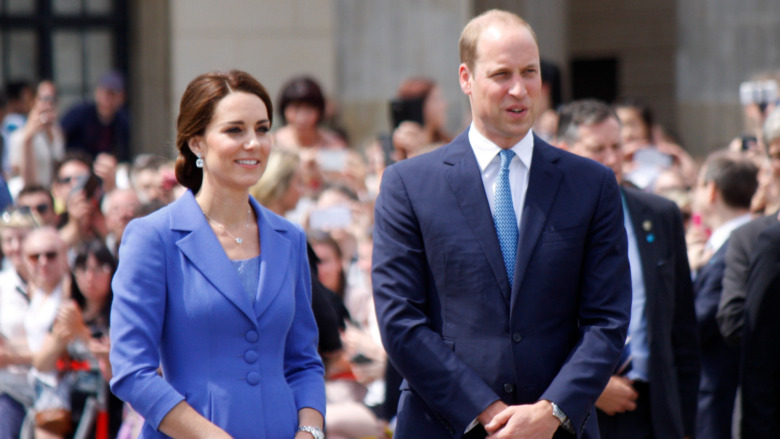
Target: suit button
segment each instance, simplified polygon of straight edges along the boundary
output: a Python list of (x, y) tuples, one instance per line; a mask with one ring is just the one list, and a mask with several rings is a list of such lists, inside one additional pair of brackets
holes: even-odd
[(258, 354), (256, 351), (252, 350), (247, 350), (244, 355), (244, 357), (245, 361), (249, 364), (254, 364), (258, 359)]
[(258, 384), (260, 380), (260, 376), (257, 372), (253, 371), (248, 373), (246, 377), (247, 381), (250, 385), (254, 386)]
[(259, 337), (258, 333), (254, 330), (250, 330), (245, 333), (245, 338), (248, 342), (252, 343), (256, 342), (259, 338)]
[(514, 342), (519, 343), (522, 339), (522, 335), (518, 332), (516, 332), (512, 334), (512, 339)]
[(515, 388), (514, 385), (510, 383), (506, 383), (503, 387), (505, 392), (508, 393), (513, 393)]

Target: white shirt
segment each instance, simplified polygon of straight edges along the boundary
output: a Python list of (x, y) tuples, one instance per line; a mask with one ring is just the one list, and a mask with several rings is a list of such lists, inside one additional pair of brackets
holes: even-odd
[[(525, 137), (511, 148), (515, 155), (509, 165), (509, 179), (513, 205), (519, 229), (521, 222), (521, 216), (528, 185), (534, 143), (532, 130), (529, 130)], [(501, 161), (499, 153), (502, 149), (484, 136), (472, 124), (469, 129), (468, 138), (480, 169), (486, 195), (491, 211), (495, 217), (495, 187)]]
[[(63, 134), (57, 126), (52, 130), (53, 138), (51, 142), (45, 132), (39, 131), (33, 135), (32, 142), (34, 166), (36, 166), (36, 170), (37, 182), (48, 188), (52, 184), (54, 168), (55, 163), (63, 158), (65, 151), (65, 142)], [(20, 168), (23, 153), (24, 141), (24, 129), (19, 129), (10, 135), (9, 148), (9, 157), (11, 165)]]
[(725, 244), (734, 230), (752, 220), (752, 217), (750, 213), (745, 214), (737, 217), (723, 224), (719, 227), (715, 229), (706, 244), (706, 248), (716, 252)]

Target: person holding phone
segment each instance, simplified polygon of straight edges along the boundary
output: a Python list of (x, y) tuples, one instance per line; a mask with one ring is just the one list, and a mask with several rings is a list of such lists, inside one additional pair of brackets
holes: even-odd
[(11, 168), (12, 175), (20, 176), (25, 185), (38, 184), (49, 187), (53, 181), (54, 173), (54, 165), (57, 161), (62, 159), (65, 151), (65, 142), (63, 132), (57, 121), (58, 114), (57, 101), (57, 88), (52, 81), (47, 80), (39, 83), (37, 89), (35, 102), (24, 126), (12, 134), (9, 141)]
[(249, 193), (249, 189), (264, 175), (271, 147), (272, 102), (265, 88), (248, 73), (236, 70), (202, 74), (190, 82), (182, 96), (177, 124), (177, 180), (188, 189), (178, 200), (147, 216), (131, 221), (125, 230), (119, 252), (119, 267), (112, 283), (114, 298), (111, 314), (111, 391), (128, 403), (145, 419), (141, 438), (173, 437), (322, 439), (325, 408), (324, 369), (317, 351), (317, 329), (311, 306), (311, 285), (305, 233), (298, 227), (264, 208)]

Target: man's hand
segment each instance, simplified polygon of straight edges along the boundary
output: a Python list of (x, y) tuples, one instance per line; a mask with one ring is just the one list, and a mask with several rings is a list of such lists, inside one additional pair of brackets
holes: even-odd
[[(487, 439), (551, 439), (560, 425), (560, 421), (552, 415), (552, 407), (549, 401), (542, 400), (533, 404), (506, 406), (502, 411), (494, 416), (487, 424), (483, 424), (485, 429), (488, 433)], [(488, 409), (494, 406), (492, 404)]]
[(632, 385), (632, 381), (625, 377), (612, 375), (605, 389), (596, 402), (596, 407), (608, 415), (612, 416), (618, 413), (622, 413), (628, 411), (632, 411), (636, 409), (636, 401), (639, 395)]

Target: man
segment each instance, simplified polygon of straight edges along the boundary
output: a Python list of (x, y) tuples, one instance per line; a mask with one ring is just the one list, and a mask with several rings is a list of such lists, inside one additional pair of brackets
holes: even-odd
[(435, 151), (397, 163), (386, 170), (377, 202), (372, 278), (379, 324), (389, 357), (403, 377), (395, 438), (422, 438), (499, 437), (525, 438), (599, 437), (593, 404), (607, 383), (624, 344), (630, 308), (630, 284), (625, 235), (618, 188), (612, 172), (602, 166), (552, 147), (531, 133), (541, 86), (538, 47), (531, 26), (515, 14), (491, 10), (470, 21), (461, 35), (459, 77), (462, 90), (469, 98), (474, 123), (451, 143)]
[(17, 196), (17, 200), (16, 205), (20, 207), (27, 207), (36, 218), (41, 225), (57, 227), (58, 217), (54, 209), (54, 200), (52, 194), (43, 186), (35, 184), (23, 187)]
[(101, 78), (95, 90), (94, 102), (85, 102), (77, 105), (68, 111), (61, 122), (66, 138), (66, 151), (80, 150), (94, 158), (101, 153), (111, 154), (121, 162), (129, 161), (130, 157), (129, 142), (130, 133), (129, 118), (123, 107), (125, 100), (125, 89), (124, 80), (118, 72), (109, 72)]
[[(628, 237), (628, 247), (632, 284), (632, 305), (627, 352), (631, 354), (631, 368), (614, 374), (597, 402), (600, 431), (602, 439), (681, 438), (693, 436), (699, 375), (698, 350), (692, 287), (680, 211), (674, 203), (663, 198), (633, 189), (623, 188), (624, 222)], [(581, 156), (592, 159), (612, 169), (618, 181), (622, 185), (623, 157), (620, 120), (607, 104), (593, 100), (583, 100), (568, 104), (560, 110), (557, 137), (557, 146)]]
[(28, 114), (32, 108), (34, 100), (35, 93), (30, 83), (26, 81), (11, 81), (6, 84), (5, 91), (7, 100), (5, 110), (5, 115), (0, 122), (0, 134), (3, 138), (2, 163), (2, 171), (7, 174), (11, 171), (10, 154), (10, 137), (12, 133), (25, 125)]
[(745, 331), (743, 337), (740, 378), (742, 407), (741, 438), (760, 439), (776, 438), (780, 429), (780, 420), (777, 415), (780, 410), (780, 350), (777, 346), (777, 341), (780, 336), (780, 299), (780, 225), (774, 224), (763, 231), (757, 241), (750, 272), (745, 307)]
[[(770, 226), (777, 223), (780, 216), (780, 212), (775, 210), (740, 227), (732, 233), (725, 257), (725, 268), (723, 280), (723, 290), (718, 309), (717, 320), (720, 331), (727, 343), (734, 346), (740, 346), (744, 322), (744, 306), (747, 293), (747, 281), (750, 270), (750, 258), (761, 232)], [(763, 136), (769, 157), (772, 173), (775, 179), (780, 179), (780, 108), (776, 108), (769, 115), (764, 124)], [(768, 203), (775, 204), (780, 200), (767, 200)]]
[(107, 229), (109, 233), (106, 237), (106, 245), (115, 257), (118, 257), (118, 250), (124, 230), (129, 222), (136, 217), (141, 205), (138, 195), (134, 189), (115, 189), (105, 195), (102, 205), (103, 212)]
[(694, 193), (693, 208), (702, 218), (702, 225), (713, 231), (705, 245), (705, 251), (713, 256), (695, 272), (694, 288), (696, 315), (701, 353), (701, 378), (698, 399), (698, 411), (696, 425), (696, 438), (730, 439), (731, 429), (738, 377), (739, 351), (727, 345), (717, 329), (716, 314), (721, 296), (727, 244), (732, 231), (751, 220), (749, 209), (752, 197), (757, 187), (757, 168), (752, 161), (735, 153), (717, 152), (710, 155), (702, 167)]

